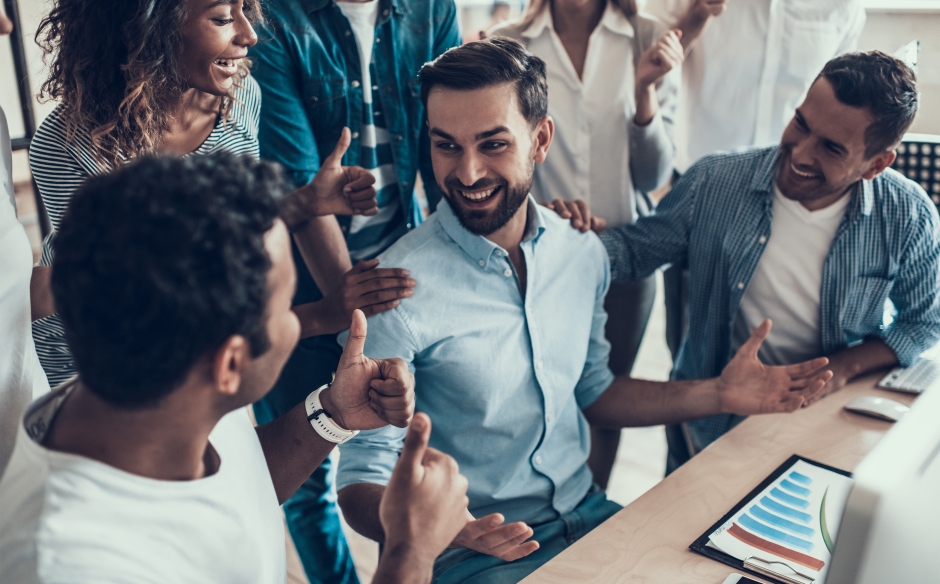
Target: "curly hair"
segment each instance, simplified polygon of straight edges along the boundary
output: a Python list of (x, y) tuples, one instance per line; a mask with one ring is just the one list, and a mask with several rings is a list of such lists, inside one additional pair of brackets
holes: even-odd
[(89, 390), (117, 407), (136, 408), (151, 406), (180, 385), (198, 360), (218, 349), (233, 334), (246, 337), (252, 355), (256, 357), (269, 350), (266, 309), (269, 291), (267, 277), (271, 264), (263, 239), (277, 218), (276, 200), (289, 189), (279, 165), (227, 153), (217, 153), (205, 156), (177, 157), (144, 155), (111, 173), (89, 178), (71, 200), (56, 239), (51, 287), (79, 373)]
[[(64, 110), (70, 140), (80, 129), (88, 128), (94, 152), (99, 161), (118, 166), (124, 159), (155, 151), (164, 132), (169, 129), (169, 114), (179, 102), (186, 85), (181, 76), (182, 26), (187, 15), (186, 0), (55, 0), (52, 10), (41, 22), (36, 34), (36, 42), (42, 48), (49, 75), (40, 90), (40, 99), (60, 101)], [(248, 62), (243, 60), (233, 90), (221, 100), (220, 114), (225, 120), (232, 106), (232, 92), (248, 73)], [(245, 12), (254, 20), (261, 19), (259, 0), (245, 0)]]

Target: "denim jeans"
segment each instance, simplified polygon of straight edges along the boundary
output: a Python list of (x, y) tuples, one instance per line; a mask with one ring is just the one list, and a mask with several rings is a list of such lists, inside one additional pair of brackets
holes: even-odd
[[(336, 471), (329, 457), (283, 505), (287, 525), (310, 584), (359, 584), (351, 554), (341, 527), (333, 486)], [(321, 385), (330, 381), (342, 350), (335, 341), (335, 335), (305, 339), (300, 342), (285, 367), (273, 390), (253, 406), (258, 424), (266, 423), (282, 415), (304, 400), (309, 393)]]
[(620, 505), (607, 499), (605, 493), (595, 485), (576, 508), (552, 521), (535, 526), (533, 539), (539, 542), (540, 548), (530, 555), (512, 562), (508, 562), (464, 548), (446, 550), (435, 562), (432, 584), (509, 584), (518, 582), (560, 553), (621, 509)]

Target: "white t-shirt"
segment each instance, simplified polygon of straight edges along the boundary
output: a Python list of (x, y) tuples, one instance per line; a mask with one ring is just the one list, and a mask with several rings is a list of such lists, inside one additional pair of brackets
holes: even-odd
[(0, 108), (0, 477), (13, 449), (18, 424), (24, 410), (33, 398), (48, 392), (49, 386), (36, 354), (31, 328), (29, 285), (33, 264), (31, 247), (25, 232), (17, 218), (12, 180), (12, 156), (10, 139), (5, 115)]
[(85, 457), (49, 450), (40, 445), (52, 419), (75, 385), (71, 381), (31, 405), (19, 427), (17, 443), (6, 474), (0, 484), (0, 582), (7, 584), (42, 583), (134, 584), (205, 583), (283, 584), (286, 580), (286, 553), (281, 513), (261, 447), (245, 407), (224, 416), (209, 437), (222, 462), (216, 474), (196, 481), (163, 481), (137, 476)]
[(750, 332), (766, 318), (773, 320), (773, 326), (759, 353), (762, 362), (769, 365), (792, 364), (822, 355), (820, 328), (820, 299), (823, 267), (852, 194), (845, 195), (828, 207), (815, 211), (808, 210), (801, 203), (787, 198), (775, 186), (771, 235), (765, 243), (766, 247), (743, 296), (734, 326), (733, 343), (735, 348), (739, 347), (749, 338)]

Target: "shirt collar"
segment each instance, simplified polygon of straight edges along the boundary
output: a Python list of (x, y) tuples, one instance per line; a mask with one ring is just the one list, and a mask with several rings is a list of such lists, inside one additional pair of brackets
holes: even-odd
[[(768, 200), (772, 200), (777, 172), (777, 167), (780, 155), (780, 149), (779, 145), (772, 148), (772, 155), (767, 158), (763, 167), (758, 169), (752, 182), (751, 187), (753, 191), (762, 192), (769, 196)], [(847, 213), (852, 220), (859, 214), (868, 216), (873, 212), (874, 198), (872, 180), (860, 180), (850, 195), (854, 199), (849, 205)]]
[[(614, 6), (612, 2), (607, 2), (606, 9), (598, 26), (602, 26), (615, 33), (632, 38), (635, 33), (634, 28), (629, 20), (619, 9)], [(546, 28), (554, 29), (550, 6), (547, 3), (545, 7), (536, 17), (526, 29), (521, 33), (523, 37), (530, 39), (540, 36)]]
[[(494, 252), (500, 251), (502, 256), (507, 251), (486, 238), (472, 233), (462, 226), (446, 198), (442, 198), (436, 210), (441, 227), (473, 261), (485, 268)], [(527, 210), (527, 226), (522, 239), (523, 243), (532, 241), (536, 244), (546, 229), (546, 225), (540, 213), (539, 207), (530, 194), (526, 200)]]

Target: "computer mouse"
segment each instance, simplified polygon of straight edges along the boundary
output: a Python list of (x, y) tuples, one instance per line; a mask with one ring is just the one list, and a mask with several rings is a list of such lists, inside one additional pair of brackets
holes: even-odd
[(855, 399), (844, 407), (851, 412), (869, 416), (893, 422), (897, 421), (909, 412), (910, 408), (896, 401), (885, 398), (873, 396), (864, 396)]

